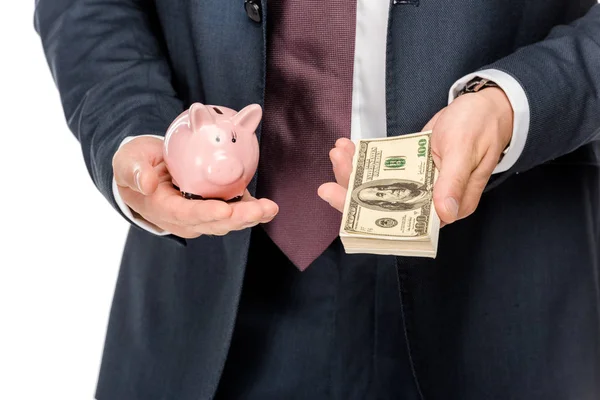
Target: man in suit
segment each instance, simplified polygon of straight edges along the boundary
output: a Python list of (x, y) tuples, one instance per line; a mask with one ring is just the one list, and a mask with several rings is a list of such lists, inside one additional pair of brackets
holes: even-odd
[[(194, 0), (37, 0), (35, 24), (60, 93), (68, 125), (78, 139), (92, 180), (115, 209), (131, 223), (115, 293), (96, 396), (98, 400), (279, 399), (596, 399), (600, 397), (599, 165), (600, 101), (600, 7), (592, 0), (471, 1), (397, 0), (388, 1)], [(432, 150), (440, 175), (432, 196), (442, 222), (437, 259), (345, 254), (337, 234), (354, 148), (352, 139), (399, 135), (432, 129)], [(171, 121), (195, 101), (238, 109), (256, 102), (265, 108), (258, 134), (262, 148), (259, 170), (240, 203), (184, 199), (172, 186), (162, 158), (162, 138)]]

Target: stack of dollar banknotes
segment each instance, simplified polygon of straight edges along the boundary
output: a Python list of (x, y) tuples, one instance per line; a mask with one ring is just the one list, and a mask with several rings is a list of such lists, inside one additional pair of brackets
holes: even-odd
[(355, 142), (356, 147), (340, 231), (340, 238), (347, 253), (362, 253), (436, 258), (440, 221), (433, 203), (433, 187), (438, 175), (433, 159), (430, 145), (431, 131), (386, 138), (359, 140)]

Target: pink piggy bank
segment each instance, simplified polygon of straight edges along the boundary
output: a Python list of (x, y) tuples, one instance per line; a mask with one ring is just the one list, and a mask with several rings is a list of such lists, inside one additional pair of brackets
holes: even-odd
[(257, 104), (249, 105), (238, 112), (225, 107), (193, 103), (190, 108), (181, 114), (172, 122), (165, 135), (163, 152), (165, 162), (172, 178), (172, 184), (188, 199), (218, 199), (226, 201), (233, 201), (241, 199), (258, 166), (259, 146), (255, 131), (262, 117), (262, 108)]

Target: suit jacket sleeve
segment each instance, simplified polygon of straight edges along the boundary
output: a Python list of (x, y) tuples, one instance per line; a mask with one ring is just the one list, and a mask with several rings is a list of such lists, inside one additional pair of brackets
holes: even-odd
[(112, 193), (112, 158), (122, 140), (127, 137), (143, 134), (153, 134), (163, 136), (170, 123), (184, 109), (171, 84), (171, 72), (162, 50), (160, 37), (155, 30), (157, 25), (150, 2), (142, 0), (37, 0), (35, 11), (35, 28), (41, 38), (43, 47), (51, 72), (59, 91), (65, 115), (69, 128), (80, 142), (87, 169), (94, 183), (116, 210), (122, 215)]
[(526, 94), (530, 110), (530, 126), (525, 145), (520, 157), (508, 172), (522, 172), (541, 164), (574, 151), (580, 147), (600, 138), (600, 5), (595, 5), (584, 16), (567, 26), (556, 26), (543, 41), (525, 47), (483, 69), (498, 69), (511, 75), (520, 83)]

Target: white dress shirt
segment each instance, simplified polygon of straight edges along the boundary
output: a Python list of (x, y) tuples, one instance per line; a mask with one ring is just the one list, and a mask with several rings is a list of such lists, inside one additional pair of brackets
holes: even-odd
[[(387, 27), (389, 8), (389, 0), (357, 0), (357, 16), (352, 105), (351, 140), (383, 137), (387, 136), (386, 121), (386, 99), (385, 80)], [(493, 173), (505, 172), (517, 161), (524, 147), (529, 129), (530, 112), (527, 98), (523, 89), (517, 81), (509, 75), (499, 70), (486, 70), (464, 76), (449, 89), (448, 105), (454, 100), (461, 89), (475, 76), (489, 79), (497, 83), (506, 94), (512, 106), (514, 113), (513, 132), (510, 144)], [(113, 178), (113, 194), (122, 212), (135, 224), (148, 231), (157, 235), (168, 235), (170, 232), (158, 231), (144, 220), (133, 215), (130, 209), (119, 196), (116, 184)], [(136, 137), (128, 137), (123, 141), (122, 145)]]

